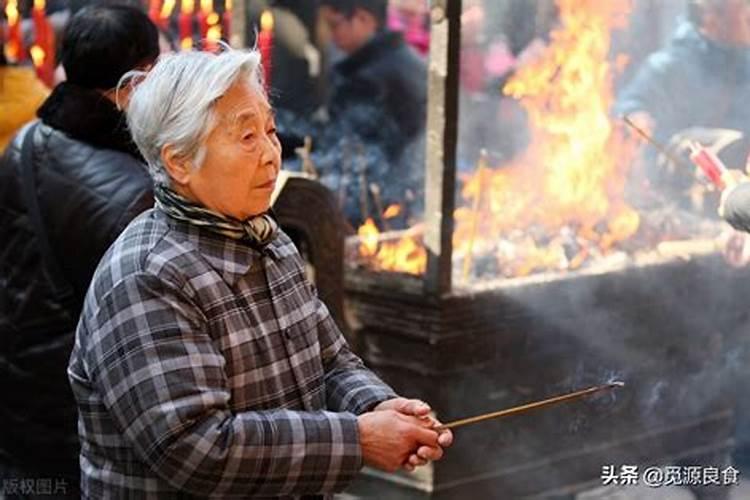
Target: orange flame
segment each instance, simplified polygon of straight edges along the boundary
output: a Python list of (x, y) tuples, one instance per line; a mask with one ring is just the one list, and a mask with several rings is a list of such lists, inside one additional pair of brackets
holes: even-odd
[(273, 13), (269, 10), (265, 10), (261, 15), (260, 19), (260, 23), (261, 31), (266, 32), (273, 31), (274, 27), (274, 18)]
[(44, 64), (46, 55), (44, 50), (38, 45), (33, 45), (29, 50), (34, 66), (38, 68)]
[(401, 213), (401, 206), (398, 204), (392, 204), (386, 208), (383, 214), (383, 219), (388, 219), (396, 217)]
[[(7, 58), (13, 61), (17, 60), (21, 57), (20, 35), (19, 14), (17, 0), (8, 0), (5, 10), (8, 26), (9, 38), (5, 46)], [(16, 36), (13, 36), (14, 32)]]
[(6, 6), (5, 11), (7, 19), (8, 25), (11, 26), (15, 25), (18, 21), (19, 16), (18, 5), (17, 0), (9, 0)]
[(609, 115), (613, 100), (613, 76), (627, 65), (627, 57), (619, 56), (609, 63), (612, 30), (626, 27), (633, 0), (557, 0), (561, 24), (551, 33), (549, 44), (538, 58), (518, 70), (502, 91), (517, 100), (527, 113), (531, 137), (530, 147), (510, 163), (494, 169), (484, 165), (463, 182), (462, 196), (466, 203), (455, 211), (454, 256), (463, 260), (466, 277), (474, 255), (493, 256), (504, 276), (521, 276), (544, 270), (575, 269), (584, 263), (592, 253), (605, 256), (619, 242), (631, 237), (639, 229), (639, 215), (623, 201), (627, 174), (638, 146), (614, 127)]
[(372, 218), (368, 218), (364, 224), (358, 229), (359, 245), (359, 253), (361, 257), (367, 259), (372, 267), (376, 270), (386, 270), (397, 271), (416, 275), (423, 274), (426, 266), (426, 252), (417, 234), (419, 230), (412, 230), (408, 234), (393, 241), (384, 241)]
[(168, 19), (171, 15), (174, 9), (177, 0), (165, 0), (161, 8), (160, 14), (160, 18), (164, 19)]

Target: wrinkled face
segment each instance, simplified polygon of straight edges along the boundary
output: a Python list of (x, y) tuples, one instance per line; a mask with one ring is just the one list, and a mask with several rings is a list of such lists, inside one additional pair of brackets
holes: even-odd
[(281, 145), (277, 137), (273, 113), (265, 97), (246, 83), (237, 83), (215, 104), (216, 121), (205, 142), (205, 159), (200, 167), (191, 171), (184, 185), (187, 194), (202, 205), (216, 212), (242, 220), (266, 212), (270, 206), (270, 199), (281, 165)]
[(333, 42), (340, 50), (347, 54), (353, 53), (367, 42), (374, 32), (368, 14), (360, 9), (355, 10), (351, 17), (347, 17), (346, 15), (327, 6), (322, 6), (320, 11), (323, 19), (330, 30)]

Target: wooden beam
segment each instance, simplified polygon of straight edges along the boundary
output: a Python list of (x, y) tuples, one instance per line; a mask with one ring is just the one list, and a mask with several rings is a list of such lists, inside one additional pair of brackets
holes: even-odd
[(449, 293), (451, 289), (453, 217), (455, 205), (457, 129), (458, 120), (459, 51), (461, 39), (460, 20), (462, 9), (462, 0), (434, 0), (431, 4), (431, 33), (428, 75), (428, 94), (425, 191), (425, 244), (428, 256), (424, 285), (426, 294), (440, 296)]

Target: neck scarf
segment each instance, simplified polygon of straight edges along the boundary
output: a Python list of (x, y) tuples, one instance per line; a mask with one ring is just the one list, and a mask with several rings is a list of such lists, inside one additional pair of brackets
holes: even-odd
[(157, 207), (171, 217), (208, 230), (232, 239), (245, 241), (262, 247), (271, 242), (276, 235), (278, 228), (278, 224), (270, 214), (266, 213), (253, 217), (244, 221), (240, 221), (215, 212), (200, 206), (186, 199), (164, 186), (156, 186), (154, 193)]

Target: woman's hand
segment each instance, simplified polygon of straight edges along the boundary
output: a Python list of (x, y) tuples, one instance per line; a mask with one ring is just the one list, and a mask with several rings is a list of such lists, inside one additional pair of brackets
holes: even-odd
[[(383, 402), (374, 408), (374, 411), (393, 410), (401, 414), (417, 417), (423, 426), (432, 429), (440, 425), (438, 420), (431, 416), (431, 407), (426, 403), (417, 399), (410, 399), (398, 397)], [(442, 458), (444, 449), (450, 446), (453, 440), (453, 436), (451, 430), (444, 430), (438, 432), (437, 446), (428, 446), (424, 445), (419, 447), (403, 462), (403, 468), (409, 471), (413, 471), (416, 467), (424, 465), (431, 461), (435, 461)]]

